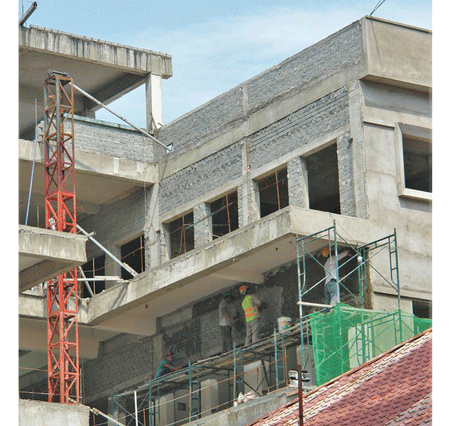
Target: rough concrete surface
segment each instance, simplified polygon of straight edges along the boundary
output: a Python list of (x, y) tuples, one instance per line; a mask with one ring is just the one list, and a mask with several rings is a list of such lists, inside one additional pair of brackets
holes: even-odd
[(82, 405), (78, 405), (51, 403), (39, 401), (25, 400), (19, 399), (19, 426), (89, 426), (89, 408)]

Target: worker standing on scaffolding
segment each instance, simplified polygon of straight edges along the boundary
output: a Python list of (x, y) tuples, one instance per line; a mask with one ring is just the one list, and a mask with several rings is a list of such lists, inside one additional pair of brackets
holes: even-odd
[(260, 315), (259, 308), (261, 305), (260, 301), (255, 295), (249, 294), (247, 285), (242, 285), (239, 289), (240, 294), (245, 297), (242, 302), (242, 306), (244, 313), (246, 324), (246, 335), (245, 346), (255, 343), (259, 340), (260, 324)]
[(322, 255), (327, 259), (324, 265), (325, 273), (325, 299), (324, 304), (334, 306), (338, 303), (338, 273), (336, 265), (341, 259), (349, 254), (349, 250), (345, 250), (337, 255), (337, 262), (336, 261), (336, 256), (330, 253), (329, 246), (322, 248)]
[(219, 325), (221, 330), (222, 338), (222, 352), (224, 353), (233, 350), (232, 328), (236, 321), (236, 313), (234, 309), (231, 305), (235, 298), (233, 297), (232, 293), (228, 291), (229, 292), (224, 293), (223, 297), (219, 305)]
[(163, 376), (173, 371), (179, 370), (178, 369), (173, 362), (173, 352), (171, 351), (167, 351), (164, 356), (164, 360), (161, 361), (156, 370), (155, 375), (155, 379)]

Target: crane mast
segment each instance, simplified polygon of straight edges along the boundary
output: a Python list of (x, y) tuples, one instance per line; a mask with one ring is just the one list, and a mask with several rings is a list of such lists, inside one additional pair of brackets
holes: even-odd
[[(44, 114), (45, 164), (45, 221), (47, 228), (62, 232), (76, 233), (75, 163), (74, 150), (74, 102), (72, 78), (65, 73), (49, 70), (44, 85)], [(68, 403), (72, 401), (79, 402), (80, 395), (78, 316), (78, 292), (77, 269), (75, 268), (47, 282), (47, 342), (48, 364), (48, 402)]]

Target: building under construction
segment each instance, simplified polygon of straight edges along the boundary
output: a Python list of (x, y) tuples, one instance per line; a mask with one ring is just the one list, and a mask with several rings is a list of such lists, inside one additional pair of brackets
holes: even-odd
[[(34, 26), (19, 25), (19, 376), (21, 415), (45, 408), (48, 417), (79, 415), (70, 425), (96, 424), (169, 425), (223, 420), (225, 424), (246, 425), (290, 399), (289, 384), (298, 380), (289, 374), (300, 366), (308, 377), (305, 387), (316, 387), (430, 327), (431, 323), (431, 218), (432, 202), (431, 31), (371, 17), (366, 16), (168, 124), (162, 124), (162, 80), (172, 77), (171, 55)], [(95, 111), (139, 86), (145, 84), (147, 128), (139, 129), (122, 116), (123, 125), (96, 120)], [(238, 290), (243, 283), (268, 307), (261, 314), (261, 341), (245, 347), (245, 322)], [(320, 253), (325, 246), (336, 255), (346, 248), (350, 254), (338, 264), (338, 306), (327, 307), (324, 297), (325, 260)], [(240, 318), (233, 330), (233, 350), (223, 353), (218, 318), (218, 305), (227, 290), (235, 296), (234, 307)], [(178, 371), (155, 380), (155, 370), (167, 351), (172, 351)], [(252, 408), (234, 417), (230, 414), (246, 396), (253, 401)]]

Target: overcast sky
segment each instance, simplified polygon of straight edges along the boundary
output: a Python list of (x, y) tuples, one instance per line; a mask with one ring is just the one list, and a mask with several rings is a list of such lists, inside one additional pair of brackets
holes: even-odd
[[(163, 123), (167, 123), (318, 41), (372, 12), (378, 3), (382, 3), (373, 16), (431, 29), (432, 21), (432, 0), (397, 0), (285, 1), (217, 1), (71, 0), (37, 0), (38, 7), (26, 23), (69, 32), (170, 54), (173, 61), (173, 77), (163, 81)], [(141, 87), (111, 104), (111, 108), (138, 126), (145, 127), (145, 106), (144, 87)], [(104, 110), (97, 112), (96, 118), (121, 122)], [(19, 16), (30, 7), (32, 1), (18, 0)]]

